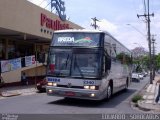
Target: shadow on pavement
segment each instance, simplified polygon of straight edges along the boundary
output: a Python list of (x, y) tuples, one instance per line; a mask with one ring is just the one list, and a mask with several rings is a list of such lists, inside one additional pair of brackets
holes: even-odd
[(93, 108), (91, 107), (95, 108), (94, 107), (98, 108), (96, 107), (103, 108), (113, 108), (122, 102), (127, 99), (131, 96), (136, 92), (136, 90), (130, 89), (129, 89), (126, 91), (124, 90), (117, 93), (113, 95), (111, 99), (107, 100), (103, 101), (105, 100), (100, 101), (88, 100), (79, 99), (71, 98), (66, 98), (51, 102), (47, 103), (50, 104), (62, 105), (65, 106), (63, 105), (68, 106), (72, 106), (85, 107), (89, 107)]

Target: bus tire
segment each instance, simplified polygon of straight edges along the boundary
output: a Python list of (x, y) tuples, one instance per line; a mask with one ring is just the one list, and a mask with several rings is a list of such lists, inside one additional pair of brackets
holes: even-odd
[(128, 82), (128, 78), (127, 78), (125, 86), (125, 89), (127, 92), (129, 84)]
[(112, 88), (110, 83), (107, 88), (107, 99), (110, 99), (112, 95)]

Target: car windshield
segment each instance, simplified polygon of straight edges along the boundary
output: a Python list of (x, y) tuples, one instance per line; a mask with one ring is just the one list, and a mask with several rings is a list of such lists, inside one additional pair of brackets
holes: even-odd
[(82, 77), (80, 78), (96, 78), (100, 76), (100, 54), (97, 53), (99, 52), (95, 52), (93, 51), (88, 53), (84, 52), (85, 51), (79, 53), (79, 51), (77, 52), (72, 52), (75, 50), (67, 49), (57, 49), (51, 48), (50, 50), (48, 62), (47, 73), (48, 75), (61, 76)]

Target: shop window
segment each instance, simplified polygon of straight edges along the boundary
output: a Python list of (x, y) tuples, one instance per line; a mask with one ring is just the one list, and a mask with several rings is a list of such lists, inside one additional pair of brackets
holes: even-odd
[(15, 45), (14, 41), (9, 41), (8, 46), (7, 50), (8, 48), (8, 59), (12, 59), (15, 58)]
[(33, 50), (34, 52), (33, 44), (32, 44), (25, 42), (19, 42), (17, 43), (16, 44), (16, 57), (23, 57), (33, 55), (34, 54)]

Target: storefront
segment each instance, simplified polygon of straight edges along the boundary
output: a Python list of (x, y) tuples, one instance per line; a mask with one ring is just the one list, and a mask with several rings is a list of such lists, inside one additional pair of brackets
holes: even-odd
[[(29, 58), (33, 58), (37, 60), (36, 58), (38, 58), (38, 53), (41, 53), (42, 51), (47, 54), (47, 53), (52, 36), (52, 35), (55, 30), (70, 29), (82, 29), (82, 27), (73, 23), (69, 21), (61, 21), (59, 17), (56, 15), (27, 1), (28, 0), (0, 0), (0, 19), (1, 17), (0, 24), (0, 49), (1, 71), (4, 78), (4, 81), (7, 83), (19, 82), (21, 77), (21, 73), (25, 71), (26, 72), (28, 76), (36, 76), (33, 73), (35, 67), (37, 71), (41, 71), (39, 73), (35, 73), (38, 75), (44, 74), (45, 69), (44, 71), (43, 65), (39, 64), (38, 65), (32, 64), (29, 66), (27, 66), (25, 60)], [(22, 61), (18, 63), (19, 59), (20, 60)], [(14, 60), (14, 64), (12, 64), (13, 62)], [(28, 58), (25, 57), (28, 56)], [(16, 65), (15, 63), (16, 60)], [(15, 69), (12, 68), (17, 68)]]

